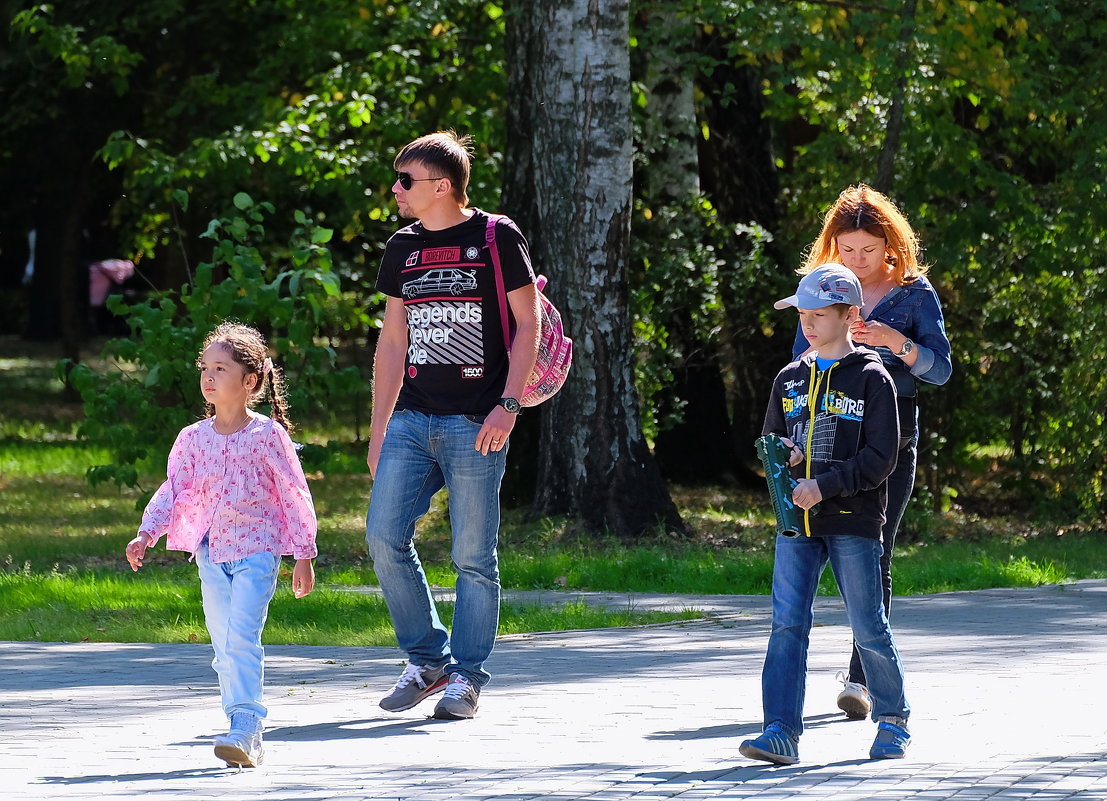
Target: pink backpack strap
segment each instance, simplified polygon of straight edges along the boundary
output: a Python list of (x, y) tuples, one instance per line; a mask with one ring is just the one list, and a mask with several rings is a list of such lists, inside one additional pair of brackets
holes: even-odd
[(502, 268), (496, 240), (496, 233), (495, 229), (500, 217), (489, 214), (486, 230), (486, 246), (490, 250), (495, 276), (503, 335), (506, 349), (510, 351), (512, 341), (509, 331), (508, 307)]

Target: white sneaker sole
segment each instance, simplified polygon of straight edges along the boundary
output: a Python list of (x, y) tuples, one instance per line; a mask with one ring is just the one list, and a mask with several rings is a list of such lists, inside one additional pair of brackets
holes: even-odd
[(221, 744), (215, 746), (214, 752), (216, 757), (223, 760), (230, 767), (257, 767), (263, 760), (263, 754), (257, 755), (256, 759), (249, 757), (251, 756), (238, 746)]
[(739, 748), (739, 752), (747, 758), (764, 761), (779, 765), (792, 765), (799, 763), (799, 758), (773, 752), (762, 749), (749, 743), (743, 743)]
[(872, 709), (871, 704), (866, 698), (850, 693), (842, 692), (837, 699), (837, 705), (840, 710), (845, 713), (846, 717), (853, 720), (861, 720), (868, 717)]

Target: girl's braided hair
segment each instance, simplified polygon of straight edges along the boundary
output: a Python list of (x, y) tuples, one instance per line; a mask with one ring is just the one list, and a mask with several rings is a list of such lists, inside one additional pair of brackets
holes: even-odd
[[(267, 394), (272, 418), (291, 433), (293, 426), (289, 418), (282, 371), (270, 359), (267, 343), (261, 333), (251, 326), (228, 321), (220, 324), (205, 339), (201, 354), (214, 344), (220, 344), (226, 347), (235, 362), (243, 366), (246, 375), (255, 374), (258, 380), (247, 401), (247, 406), (251, 408)], [(213, 404), (205, 403), (208, 417), (213, 416), (215, 411)]]

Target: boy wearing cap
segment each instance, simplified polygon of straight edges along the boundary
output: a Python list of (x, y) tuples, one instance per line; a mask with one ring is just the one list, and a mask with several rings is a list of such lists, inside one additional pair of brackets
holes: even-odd
[(807, 658), (814, 602), (821, 573), (829, 560), (842, 595), (873, 699), (872, 718), (879, 724), (869, 758), (902, 758), (910, 739), (902, 665), (883, 606), (880, 572), (881, 536), (887, 498), (886, 480), (894, 468), (900, 443), (895, 388), (877, 353), (853, 348), (849, 335), (850, 326), (859, 316), (863, 290), (855, 274), (840, 264), (823, 264), (801, 279), (796, 294), (777, 302), (774, 308), (796, 307), (812, 351), (785, 367), (775, 379), (762, 432), (779, 434), (793, 448), (790, 464), (797, 483), (792, 495), (796, 506), (804, 510), (803, 533), (797, 537), (777, 536), (772, 589), (773, 620), (762, 677), (764, 733), (740, 744), (742, 755), (779, 764), (798, 763), (798, 741), (802, 732)]

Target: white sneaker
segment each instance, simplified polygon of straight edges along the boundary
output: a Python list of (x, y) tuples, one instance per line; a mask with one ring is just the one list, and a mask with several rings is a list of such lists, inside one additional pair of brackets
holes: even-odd
[(844, 673), (838, 672), (835, 678), (843, 684), (843, 689), (837, 697), (837, 707), (844, 712), (849, 719), (858, 720), (867, 718), (872, 710), (872, 702), (870, 694), (866, 686), (857, 682), (851, 682)]
[(230, 767), (257, 767), (262, 763), (264, 756), (261, 720), (253, 714), (237, 712), (232, 715), (230, 731), (224, 735), (217, 735), (214, 739), (214, 751), (216, 757), (223, 760)]

